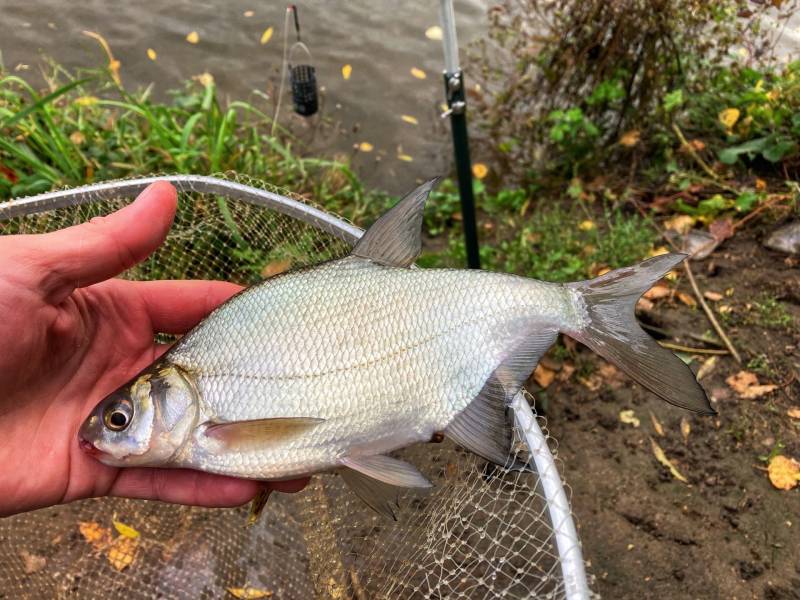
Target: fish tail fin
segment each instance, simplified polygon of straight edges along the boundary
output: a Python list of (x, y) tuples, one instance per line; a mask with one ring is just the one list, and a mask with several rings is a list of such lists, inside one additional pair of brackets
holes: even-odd
[(715, 414), (704, 391), (687, 365), (670, 351), (659, 344), (638, 325), (634, 313), (635, 305), (640, 296), (669, 271), (686, 258), (685, 254), (671, 253), (653, 257), (634, 266), (615, 270), (594, 279), (566, 284), (580, 296), (576, 301), (584, 315), (584, 325), (579, 329), (565, 332), (611, 362), (639, 383), (671, 404), (703, 414)]

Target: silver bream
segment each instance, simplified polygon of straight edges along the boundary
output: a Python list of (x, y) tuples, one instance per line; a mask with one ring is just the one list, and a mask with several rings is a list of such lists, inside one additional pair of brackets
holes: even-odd
[(638, 327), (633, 306), (644, 291), (686, 257), (680, 254), (662, 255), (589, 281), (559, 284), (476, 270), (412, 268), (420, 251), (423, 208), (435, 180), (420, 186), (375, 222), (346, 258), (276, 276), (241, 292), (212, 313), (151, 366), (99, 403), (80, 430), (80, 439), (108, 465), (180, 467), (261, 480), (279, 480), (336, 469), (359, 496), (377, 511), (390, 516), (399, 488), (423, 488), (432, 485), (415, 467), (386, 454), (411, 444), (430, 441), (438, 431), (491, 462), (523, 470), (527, 464), (508, 464), (512, 441), (511, 401), (560, 332), (584, 343), (670, 403), (702, 413), (713, 413), (705, 394), (686, 365)]

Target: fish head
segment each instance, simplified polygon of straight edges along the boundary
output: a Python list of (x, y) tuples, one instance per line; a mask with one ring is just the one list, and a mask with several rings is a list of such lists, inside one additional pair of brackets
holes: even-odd
[(81, 426), (78, 436), (81, 448), (105, 464), (112, 466), (158, 466), (168, 464), (189, 439), (196, 423), (198, 412), (198, 395), (189, 375), (177, 367), (165, 362), (157, 362), (129, 382), (106, 397), (97, 405)]

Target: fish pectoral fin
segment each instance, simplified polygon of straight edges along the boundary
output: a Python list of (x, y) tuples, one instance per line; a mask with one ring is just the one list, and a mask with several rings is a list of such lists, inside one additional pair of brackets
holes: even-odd
[(398, 203), (377, 219), (359, 240), (350, 254), (389, 266), (408, 267), (417, 259), (421, 251), (421, 239), (424, 205), (433, 187), (438, 183), (439, 177), (426, 182), (402, 198)]
[(480, 392), (472, 401), (445, 429), (445, 435), (472, 452), (498, 465), (514, 470), (531, 470), (530, 465), (515, 458), (513, 451), (514, 429), (514, 420), (511, 402), (533, 370), (541, 357), (556, 339), (557, 331), (550, 329), (531, 330), (530, 326), (521, 323), (519, 328), (514, 327), (508, 356), (489, 377)]
[(397, 500), (401, 492), (407, 488), (432, 488), (432, 483), (427, 479), (412, 465), (403, 461), (382, 455), (374, 455), (363, 457), (342, 459), (340, 473), (343, 479), (356, 495), (375, 511), (382, 515), (397, 521), (395, 510), (399, 507)]
[(305, 417), (281, 417), (275, 418), (228, 422), (213, 422), (208, 425), (204, 434), (215, 439), (230, 449), (242, 450), (260, 448), (295, 437), (325, 421), (325, 419)]

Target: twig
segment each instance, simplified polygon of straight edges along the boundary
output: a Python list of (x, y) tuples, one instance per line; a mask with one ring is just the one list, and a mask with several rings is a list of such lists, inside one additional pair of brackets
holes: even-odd
[(731, 226), (735, 230), (741, 227), (750, 220), (765, 210), (784, 200), (788, 200), (790, 196), (784, 194), (780, 194), (775, 196), (736, 222)]
[(741, 358), (715, 317), (712, 311), (706, 302), (696, 282), (688, 260), (685, 260), (683, 265), (694, 293), (705, 313), (708, 319), (718, 335), (723, 342), (730, 353), (735, 358), (736, 362), (741, 364)]
[[(689, 332), (682, 335), (691, 339), (707, 344), (718, 347), (724, 347), (724, 344), (718, 340), (714, 339), (710, 339), (701, 335)], [(640, 326), (644, 329), (658, 334), (664, 337), (674, 339), (678, 339), (679, 336), (674, 335), (665, 329), (654, 326), (644, 322), (640, 322)]]
[(658, 344), (665, 348), (682, 352), (694, 354), (726, 355), (731, 353), (727, 350), (717, 349), (695, 348), (667, 342), (659, 341)]
[(713, 184), (726, 191), (736, 194), (737, 190), (721, 181), (719, 176), (699, 155), (686, 139), (678, 125), (673, 122), (672, 128), (682, 145), (686, 150), (689, 155), (693, 158), (706, 174), (710, 176)]

